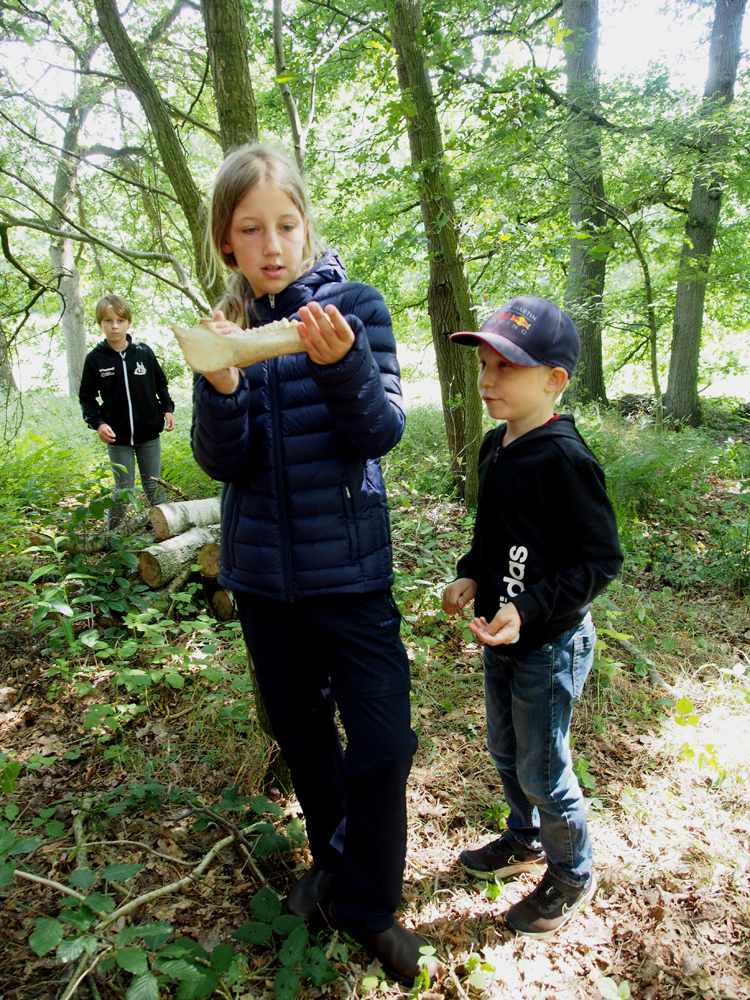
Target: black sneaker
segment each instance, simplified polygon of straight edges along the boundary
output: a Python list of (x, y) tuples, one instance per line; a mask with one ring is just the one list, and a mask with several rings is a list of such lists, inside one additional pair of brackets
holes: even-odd
[(563, 891), (550, 881), (549, 877), (546, 873), (538, 886), (528, 895), (509, 909), (505, 915), (505, 922), (510, 928), (518, 933), (541, 939), (549, 939), (572, 918), (577, 911), (593, 897), (596, 887), (596, 877), (592, 874), (586, 884), (578, 890)]
[(546, 857), (543, 851), (519, 847), (504, 836), (481, 847), (467, 849), (461, 852), (459, 859), (463, 866), (479, 876), (490, 873), (502, 878), (525, 872), (540, 874), (546, 865)]

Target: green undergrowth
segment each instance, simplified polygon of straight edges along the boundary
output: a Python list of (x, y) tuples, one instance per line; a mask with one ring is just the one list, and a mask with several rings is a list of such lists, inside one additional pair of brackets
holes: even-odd
[[(0, 885), (18, 890), (24, 872), (46, 877), (49, 860), (68, 851), (68, 871), (54, 876), (42, 909), (29, 916), (26, 938), (32, 951), (84, 969), (95, 962), (127, 1000), (168, 995), (240, 997), (257, 980), (271, 978), (278, 1000), (289, 1000), (339, 974), (349, 955), (345, 941), (321, 943), (279, 913), (277, 892), (256, 893), (247, 904), (252, 917), (211, 952), (167, 920), (153, 918), (147, 901), (136, 912), (122, 907), (153, 889), (155, 877), (123, 844), (130, 824), (161, 829), (178, 812), (191, 815), (183, 841), (188, 845), (211, 824), (234, 844), (240, 829), (256, 859), (272, 873), (288, 868), (304, 840), (301, 825), (266, 798), (274, 747), (256, 720), (252, 676), (237, 622), (220, 623), (210, 614), (197, 579), (177, 594), (155, 599), (134, 574), (136, 555), (127, 538), (96, 556), (73, 552), (62, 543), (100, 530), (111, 490), (102, 448), (69, 401), (42, 396), (29, 402), (20, 431), (6, 450), (0, 496), (0, 524), (9, 527), (0, 543), (3, 614), (0, 646), (15, 657), (21, 642), (29, 647), (8, 681), (77, 720), (59, 754), (0, 747)], [(585, 739), (617, 728), (660, 726), (666, 719), (697, 733), (702, 713), (676, 684), (669, 692), (642, 683), (655, 665), (670, 670), (677, 659), (697, 670), (718, 661), (716, 627), (705, 599), (708, 591), (746, 617), (748, 580), (748, 451), (742, 443), (699, 430), (664, 435), (589, 409), (577, 417), (581, 433), (604, 464), (627, 558), (623, 575), (593, 606), (599, 633), (598, 654), (582, 707), (583, 733), (574, 750), (578, 779), (596, 808), (609, 807)], [(424, 737), (428, 719), (455, 717), (480, 655), (462, 619), (447, 618), (440, 608), (442, 590), (470, 541), (473, 521), (454, 490), (439, 408), (411, 409), (403, 440), (383, 462), (392, 513), (396, 598), (403, 615), (403, 637), (413, 666), (415, 727)], [(177, 432), (163, 437), (165, 477), (194, 496), (216, 492), (190, 458), (187, 405), (179, 406)], [(719, 785), (740, 775), (711, 740), (686, 740), (675, 751)], [(76, 867), (73, 828), (57, 814), (69, 806), (83, 811), (105, 848)], [(42, 807), (30, 807), (28, 792), (40, 770), (71, 790), (63, 800), (50, 791)], [(743, 670), (718, 678), (740, 707), (747, 691)], [(502, 806), (487, 799), (485, 821), (500, 822)], [(619, 809), (639, 809), (637, 792), (625, 790)], [(455, 722), (471, 742), (481, 738), (472, 721)], [(28, 531), (41, 529), (47, 537), (29, 548)], [(156, 735), (159, 753), (142, 745), (147, 733)], [(93, 785), (79, 776), (96, 765)], [(169, 721), (180, 718), (179, 737)]]

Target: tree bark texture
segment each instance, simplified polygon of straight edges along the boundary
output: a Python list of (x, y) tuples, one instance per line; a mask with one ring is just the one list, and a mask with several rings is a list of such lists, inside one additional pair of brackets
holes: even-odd
[(571, 33), (565, 38), (565, 54), (567, 81), (567, 99), (582, 111), (571, 111), (567, 127), (567, 145), (570, 217), (577, 234), (571, 239), (569, 267), (565, 291), (565, 309), (577, 325), (581, 339), (581, 355), (569, 396), (580, 402), (606, 402), (602, 355), (602, 306), (607, 258), (600, 252), (592, 253), (593, 248), (601, 242), (599, 234), (607, 222), (601, 206), (604, 198), (604, 187), (599, 129), (584, 113), (597, 111), (599, 103), (598, 72), (599, 19), (598, 0), (564, 0), (563, 11), (565, 26)]
[[(729, 141), (729, 134), (720, 128), (705, 130), (703, 141), (707, 150), (701, 155), (694, 179), (679, 266), (667, 391), (667, 411), (675, 422), (694, 426), (700, 419), (700, 407), (697, 387), (702, 325), (709, 265), (720, 214), (723, 182), (721, 164), (724, 149)], [(733, 100), (739, 60), (741, 36), (746, 0), (716, 0), (709, 54), (709, 67), (703, 102), (702, 114), (707, 120), (722, 112)]]
[(18, 389), (14, 376), (10, 359), (9, 346), (4, 331), (0, 325), (0, 387), (7, 392), (12, 392), (16, 393)]
[(248, 60), (247, 27), (244, 5), (240, 0), (201, 0), (200, 6), (205, 28), (223, 150), (225, 155), (234, 147), (258, 140), (258, 126), (255, 100)]
[(140, 59), (120, 18), (115, 0), (95, 0), (95, 5), (102, 32), (123, 76), (143, 108), (156, 141), (164, 168), (185, 216), (190, 233), (197, 270), (204, 290), (210, 301), (216, 301), (224, 291), (223, 280), (217, 279), (212, 285), (207, 282), (209, 259), (204, 240), (206, 216), (203, 197), (194, 181), (178, 137), (172, 125), (169, 112), (146, 68)]
[(451, 342), (448, 335), (459, 330), (476, 331), (478, 326), (467, 276), (459, 250), (455, 207), (447, 186), (447, 166), (444, 155), (441, 130), (430, 80), (417, 36), (421, 18), (419, 0), (392, 0), (388, 6), (397, 58), (398, 79), (403, 98), (412, 101), (417, 111), (406, 117), (412, 162), (420, 173), (420, 206), (430, 251), (430, 276), (428, 290), (428, 308), (441, 388), (441, 396), (454, 477), (468, 507), (476, 506), (478, 495), (477, 458), (482, 435), (482, 404), (477, 388), (478, 365), (474, 352)]
[(180, 534), (192, 527), (201, 527), (218, 524), (221, 517), (221, 506), (219, 497), (188, 501), (158, 504), (149, 509), (149, 517), (156, 539), (161, 541)]
[(185, 568), (186, 564), (193, 562), (196, 555), (205, 545), (219, 540), (220, 526), (217, 524), (209, 527), (193, 528), (182, 534), (158, 544), (149, 546), (140, 552), (138, 560), (138, 571), (145, 584), (158, 589), (166, 584)]

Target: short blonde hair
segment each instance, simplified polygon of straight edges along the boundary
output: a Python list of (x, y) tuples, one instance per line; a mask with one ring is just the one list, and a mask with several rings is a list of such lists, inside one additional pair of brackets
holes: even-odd
[(100, 325), (106, 311), (110, 306), (116, 315), (130, 323), (132, 322), (132, 311), (128, 302), (117, 294), (109, 294), (99, 299), (95, 307), (95, 316), (97, 325)]
[(288, 196), (308, 225), (303, 251), (302, 271), (308, 270), (325, 248), (309, 219), (310, 215), (308, 194), (304, 180), (296, 165), (281, 150), (259, 143), (248, 143), (231, 151), (224, 160), (214, 180), (209, 207), (207, 238), (210, 260), (209, 282), (213, 283), (221, 274), (223, 265), (229, 269), (228, 291), (217, 306), (224, 310), (228, 318), (241, 323), (247, 306), (255, 296), (253, 289), (239, 268), (233, 254), (226, 254), (222, 248), (227, 236), (236, 206), (256, 184), (264, 182), (272, 184)]

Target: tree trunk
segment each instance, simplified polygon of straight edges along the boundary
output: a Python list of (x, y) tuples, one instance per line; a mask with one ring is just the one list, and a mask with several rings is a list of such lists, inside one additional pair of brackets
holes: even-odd
[(481, 441), (482, 405), (477, 388), (478, 364), (474, 353), (451, 342), (448, 335), (459, 330), (476, 331), (478, 326), (467, 276), (459, 250), (455, 208), (447, 186), (447, 170), (442, 143), (442, 137), (431, 84), (417, 36), (421, 18), (418, 0), (393, 0), (388, 5), (397, 60), (398, 79), (404, 102), (414, 103), (416, 113), (406, 115), (412, 162), (420, 173), (420, 204), (423, 222), (430, 246), (430, 278), (428, 290), (428, 308), (436, 355), (446, 429), (456, 481), (467, 505), (476, 506), (478, 495), (477, 457)]
[[(705, 151), (699, 161), (693, 185), (679, 267), (667, 392), (667, 411), (675, 422), (694, 425), (701, 419), (697, 386), (702, 326), (708, 270), (720, 213), (723, 182), (720, 163), (729, 138), (728, 132), (708, 127), (703, 138)], [(701, 115), (708, 120), (720, 113), (733, 101), (740, 51), (741, 32), (746, 0), (716, 0), (709, 54), (709, 68)]]
[(599, 129), (584, 113), (598, 110), (599, 98), (598, 75), (598, 39), (599, 27), (598, 0), (564, 0), (563, 9), (564, 22), (571, 34), (566, 37), (565, 52), (568, 101), (582, 110), (570, 113), (567, 131), (567, 141), (570, 217), (577, 234), (570, 242), (569, 268), (565, 291), (565, 309), (577, 325), (581, 339), (581, 355), (569, 396), (580, 402), (606, 402), (602, 357), (602, 306), (607, 258), (601, 252), (593, 253), (593, 248), (601, 242), (599, 233), (607, 221), (601, 208), (604, 192)]
[(13, 392), (18, 393), (18, 388), (13, 373), (10, 361), (9, 347), (2, 326), (0, 326), (0, 385), (6, 393)]
[(244, 6), (241, 0), (201, 0), (200, 4), (205, 28), (223, 150), (226, 155), (231, 149), (244, 143), (258, 141), (258, 127), (255, 101), (248, 61), (247, 28)]
[(181, 206), (191, 235), (196, 268), (205, 292), (210, 301), (219, 300), (224, 290), (223, 279), (217, 279), (210, 285), (205, 277), (209, 273), (209, 254), (204, 240), (206, 216), (204, 200), (191, 174), (179, 139), (172, 125), (168, 110), (147, 70), (141, 61), (120, 19), (115, 0), (95, 0), (95, 5), (102, 32), (122, 74), (144, 110), (155, 138), (163, 166)]
[(192, 563), (200, 550), (208, 543), (218, 541), (220, 529), (219, 524), (208, 527), (194, 528), (182, 534), (158, 544), (149, 546), (138, 555), (138, 572), (145, 583), (154, 588), (162, 587), (184, 569), (187, 563)]
[(219, 497), (187, 501), (159, 504), (149, 509), (149, 517), (156, 539), (161, 541), (180, 534), (193, 527), (201, 527), (218, 524), (221, 517), (221, 503)]

